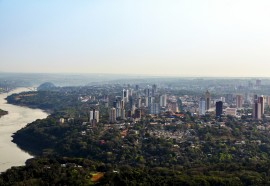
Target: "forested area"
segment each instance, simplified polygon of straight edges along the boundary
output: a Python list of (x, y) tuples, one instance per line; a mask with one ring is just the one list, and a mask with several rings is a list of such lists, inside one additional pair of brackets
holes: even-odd
[[(269, 185), (270, 167), (270, 134), (267, 128), (262, 129), (257, 126), (262, 126), (264, 121), (255, 121), (247, 117), (237, 118), (230, 116), (223, 117), (217, 120), (210, 115), (201, 118), (200, 123), (198, 118), (187, 113), (181, 113), (185, 116), (177, 119), (182, 123), (168, 125), (160, 124), (152, 125), (147, 117), (138, 122), (131, 125), (126, 123), (123, 127), (101, 124), (94, 126), (87, 124), (88, 119), (85, 110), (85, 103), (81, 103), (75, 93), (65, 93), (57, 92), (42, 92), (14, 95), (8, 98), (9, 102), (40, 107), (46, 103), (46, 108), (55, 111), (45, 119), (35, 121), (14, 134), (14, 142), (24, 150), (38, 157), (28, 161), (26, 166), (13, 168), (0, 175), (0, 185), (89, 185), (93, 184), (100, 185)], [(100, 175), (96, 181), (90, 179), (96, 174)], [(60, 122), (59, 118), (64, 118), (65, 122)]]
[(115, 165), (98, 162), (94, 162), (83, 158), (63, 158), (53, 156), (55, 157), (40, 157), (28, 160), (25, 167), (14, 167), (5, 172), (0, 175), (0, 185), (6, 186), (21, 185), (116, 185), (191, 185), (200, 185), (204, 186), (209, 185), (269, 185), (270, 182), (269, 177), (265, 172), (270, 166), (269, 162), (257, 168), (259, 172), (251, 171), (259, 165), (249, 165), (247, 170), (245, 165), (235, 164), (220, 163), (213, 166), (208, 165), (188, 168), (178, 165), (173, 166), (169, 168), (160, 166), (158, 167), (148, 167), (147, 165), (143, 165), (134, 167), (129, 165)]

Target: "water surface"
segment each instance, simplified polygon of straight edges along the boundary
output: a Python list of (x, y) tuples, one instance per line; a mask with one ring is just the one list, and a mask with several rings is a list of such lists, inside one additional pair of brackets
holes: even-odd
[(17, 93), (25, 91), (30, 91), (25, 88), (20, 88), (13, 91), (8, 94), (0, 94), (0, 109), (10, 112), (8, 114), (0, 118), (0, 172), (2, 172), (13, 166), (19, 166), (24, 165), (26, 160), (32, 157), (27, 153), (18, 148), (17, 145), (12, 142), (12, 135), (17, 131), (22, 128), (29, 123), (33, 122), (37, 119), (41, 119), (45, 118), (49, 115), (43, 111), (39, 109), (34, 109), (7, 104), (5, 98), (9, 95), (13, 93)]

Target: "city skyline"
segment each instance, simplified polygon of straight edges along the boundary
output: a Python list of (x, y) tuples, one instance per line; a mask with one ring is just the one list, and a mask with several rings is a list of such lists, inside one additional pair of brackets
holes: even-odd
[(178, 1), (174, 0), (170, 1), (151, 0), (141, 1), (82, 1), (76, 2), (59, 0), (42, 2), (33, 0), (23, 1), (12, 0), (14, 1), (0, 1), (0, 48), (1, 72), (69, 73), (92, 73), (150, 75), (154, 76), (235, 77), (270, 77), (267, 66), (270, 56), (268, 51), (270, 40), (270, 26), (268, 22), (270, 2), (263, 0), (255, 3), (251, 0), (227, 1), (190, 1), (186, 0)]

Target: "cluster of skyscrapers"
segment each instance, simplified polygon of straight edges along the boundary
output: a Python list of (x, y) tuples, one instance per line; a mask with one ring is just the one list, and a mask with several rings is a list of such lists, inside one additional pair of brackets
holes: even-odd
[[(264, 96), (260, 96), (254, 95), (253, 99), (252, 110), (252, 117), (255, 119), (261, 119), (264, 113), (265, 109), (266, 99)], [(210, 111), (211, 107), (211, 96), (209, 92), (210, 91), (206, 91), (205, 96), (205, 98), (201, 98), (199, 102), (199, 114), (200, 116), (205, 115), (207, 111)], [(235, 98), (235, 108), (226, 108), (226, 114), (236, 115), (237, 108), (238, 109), (243, 109), (244, 100), (242, 95), (236, 95)], [(216, 117), (220, 117), (223, 113), (223, 110), (225, 99), (224, 97), (221, 97), (219, 101), (216, 101), (215, 105)], [(268, 101), (270, 105), (270, 98), (268, 98)]]
[[(169, 96), (163, 91), (158, 92), (157, 85), (151, 85), (153, 86), (148, 86), (141, 90), (137, 85), (135, 89), (130, 88), (130, 87), (123, 89), (121, 95), (115, 97), (114, 101), (110, 104), (106, 102), (107, 106), (105, 107), (109, 108), (109, 120), (111, 123), (115, 123), (118, 121), (129, 119), (141, 119), (141, 116), (147, 114), (157, 115), (163, 112), (168, 111), (176, 113), (181, 110), (179, 105), (183, 104), (180, 98), (185, 100), (185, 98), (189, 99), (189, 96), (181, 97), (170, 95)], [(245, 96), (245, 102), (242, 94), (234, 95), (230, 95), (211, 100), (211, 93), (207, 90), (202, 98), (199, 99), (199, 103), (195, 105), (195, 111), (191, 112), (200, 115), (198, 116), (202, 116), (209, 112), (215, 112), (216, 117), (220, 117), (224, 114), (238, 116), (237, 111), (246, 108), (250, 108), (251, 102), (247, 103), (247, 96)], [(264, 96), (259, 96), (255, 95), (252, 100), (252, 115), (254, 119), (261, 119), (264, 113), (265, 100), (266, 100)], [(95, 110), (90, 111), (90, 115), (89, 122), (95, 124), (99, 122), (99, 111)], [(267, 100), (270, 105), (270, 96)], [(230, 100), (229, 102), (226, 100)]]
[(167, 95), (165, 94), (159, 95), (157, 91), (157, 85), (153, 84), (155, 85), (149, 86), (147, 86), (142, 92), (139, 88), (139, 86), (136, 86), (135, 90), (128, 88), (130, 89), (123, 89), (122, 94), (122, 96), (117, 96), (114, 101), (112, 106), (109, 111), (109, 120), (112, 124), (113, 123), (117, 122), (118, 119), (123, 120), (129, 117), (137, 118), (141, 118), (142, 113), (153, 114), (158, 114), (162, 111), (160, 110), (167, 107)]

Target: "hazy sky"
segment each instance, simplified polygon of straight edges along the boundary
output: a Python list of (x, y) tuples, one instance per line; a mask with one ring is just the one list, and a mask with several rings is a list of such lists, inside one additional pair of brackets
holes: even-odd
[(86, 73), (112, 73), (191, 76), (265, 76), (270, 77), (270, 0), (264, 0), (121, 0), (5, 0), (0, 0), (0, 71), (9, 72), (63, 72)]

